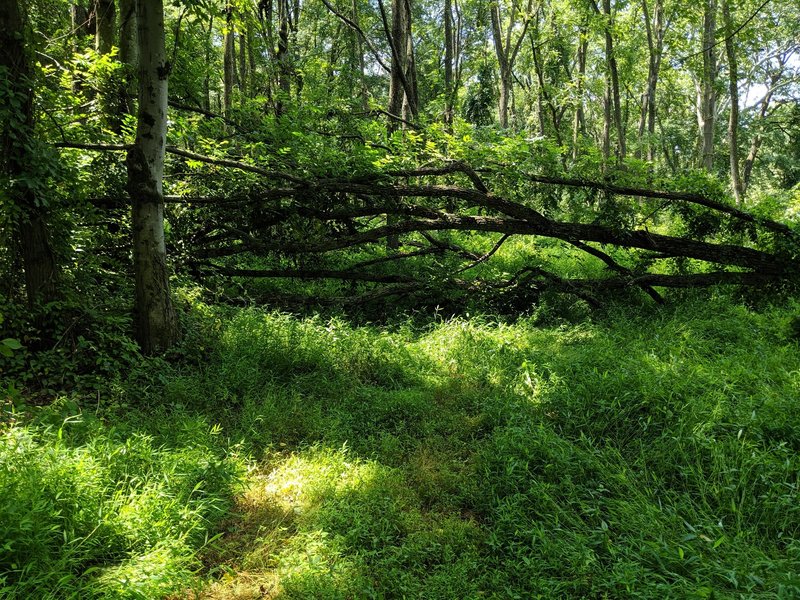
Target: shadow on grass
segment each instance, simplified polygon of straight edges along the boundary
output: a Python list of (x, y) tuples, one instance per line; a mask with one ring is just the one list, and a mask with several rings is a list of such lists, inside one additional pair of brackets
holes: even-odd
[(722, 305), (644, 317), (624, 313), (595, 324), (539, 328), (530, 323), (445, 322), (423, 331), (378, 329), (246, 310), (228, 324), (217, 361), (204, 372), (169, 383), (166, 397), (197, 408), (260, 461), (219, 543), (205, 558), (214, 581), (200, 596), (209, 598), (530, 597), (705, 597), (755, 594), (786, 598), (800, 593), (800, 507), (796, 494), (798, 419), (789, 409), (798, 399), (797, 347), (779, 336), (781, 313), (757, 315), (735, 306)]

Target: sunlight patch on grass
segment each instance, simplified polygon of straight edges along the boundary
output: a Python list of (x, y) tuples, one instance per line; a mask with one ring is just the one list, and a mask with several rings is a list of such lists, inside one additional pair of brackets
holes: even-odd
[(269, 471), (256, 474), (251, 478), (250, 484), (238, 502), (239, 519), (231, 523), (231, 529), (217, 546), (217, 561), (226, 559), (226, 552), (239, 560), (228, 565), (232, 572), (244, 572), (245, 581), (227, 575), (211, 586), (204, 598), (243, 598), (257, 590), (287, 598), (305, 598), (345, 597), (357, 591), (371, 588), (371, 583), (361, 573), (363, 567), (356, 556), (347, 556), (343, 551), (348, 528), (345, 522), (351, 517), (346, 512), (349, 507), (348, 497), (357, 496), (387, 476), (387, 467), (351, 456), (346, 447), (336, 450), (316, 447), (273, 458)]

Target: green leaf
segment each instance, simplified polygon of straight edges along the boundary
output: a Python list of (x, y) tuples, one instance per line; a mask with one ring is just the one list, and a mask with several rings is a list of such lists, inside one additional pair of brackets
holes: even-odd
[(11, 350), (18, 350), (22, 348), (22, 344), (17, 340), (12, 338), (7, 338), (2, 340), (2, 345), (7, 348)]

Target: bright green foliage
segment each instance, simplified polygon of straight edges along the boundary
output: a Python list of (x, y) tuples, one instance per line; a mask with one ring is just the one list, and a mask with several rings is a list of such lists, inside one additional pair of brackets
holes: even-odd
[[(87, 415), (61, 420), (58, 406), (40, 412), (33, 425), (11, 425), (4, 431), (1, 460), (5, 587), (11, 597), (29, 597), (32, 590), (53, 589), (53, 597), (151, 598), (206, 582), (208, 598), (225, 598), (267, 588), (283, 598), (407, 597), (411, 598), (522, 597), (792, 597), (800, 593), (800, 556), (796, 480), (798, 458), (796, 306), (753, 312), (723, 298), (658, 310), (614, 309), (577, 326), (545, 310), (511, 324), (483, 317), (356, 327), (341, 319), (300, 318), (252, 309), (223, 314), (199, 302), (194, 292), (182, 292), (182, 302), (190, 302), (185, 356), (204, 364), (181, 372), (154, 360), (133, 371), (106, 410), (115, 427)], [(227, 512), (242, 451), (253, 457), (235, 512)], [(201, 553), (208, 571), (195, 574), (197, 549), (218, 532), (223, 535)]]
[[(49, 426), (45, 421), (59, 419), (59, 406), (53, 406), (40, 415), (43, 422), (26, 426), (13, 425), (4, 429), (0, 446), (0, 537), (4, 540), (0, 555), (0, 595), (9, 598), (156, 598), (187, 585), (197, 565), (194, 553), (210, 537), (209, 527), (225, 513), (236, 480), (237, 468), (235, 460), (225, 459), (203, 419), (183, 420), (181, 445), (168, 447), (150, 435), (130, 428), (110, 428), (88, 415), (70, 415), (61, 425)], [(67, 415), (76, 409), (73, 403), (62, 406)]]

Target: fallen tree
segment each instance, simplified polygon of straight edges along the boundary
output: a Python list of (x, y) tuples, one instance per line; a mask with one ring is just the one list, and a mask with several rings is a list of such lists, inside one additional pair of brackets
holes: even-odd
[[(670, 235), (642, 228), (553, 217), (526, 199), (504, 197), (489, 190), (492, 172), (478, 172), (460, 161), (432, 167), (367, 174), (356, 177), (307, 179), (229, 159), (218, 159), (175, 148), (167, 148), (169, 154), (220, 168), (241, 170), (257, 176), (261, 181), (235, 196), (165, 197), (165, 203), (179, 203), (203, 212), (202, 226), (195, 228), (187, 242), (186, 261), (194, 273), (249, 278), (332, 279), (374, 286), (358, 296), (368, 300), (413, 293), (430, 294), (433, 289), (455, 289), (468, 292), (516, 289), (552, 290), (574, 294), (598, 305), (597, 294), (635, 288), (661, 302), (660, 287), (701, 287), (715, 285), (763, 286), (772, 283), (794, 283), (799, 275), (795, 257), (800, 249), (798, 234), (784, 223), (757, 216), (701, 194), (639, 188), (606, 182), (524, 175), (532, 183), (558, 189), (585, 189), (603, 193), (607, 197), (627, 197), (662, 203), (655, 210), (671, 207), (699, 211), (721, 222), (722, 218), (749, 230), (754, 243), (725, 243), (709, 236)], [(527, 265), (504, 278), (466, 277), (462, 274), (490, 261), (507, 239), (518, 236), (550, 239), (602, 262), (609, 276), (564, 279), (539, 264)], [(500, 234), (495, 246), (483, 255), (436, 235), (451, 231)], [(393, 267), (413, 258), (436, 257), (424, 277)], [(619, 256), (621, 250), (645, 252), (647, 265), (625, 266)], [(376, 257), (349, 263), (340, 250), (374, 248)], [(691, 259), (698, 264), (692, 273), (663, 266), (666, 259)], [(239, 264), (244, 257), (253, 257), (260, 267), (248, 269)], [(395, 237), (402, 241), (401, 249), (387, 249), (385, 241)], [(96, 199), (97, 205), (114, 206), (114, 199)], [(126, 147), (77, 146), (82, 148), (120, 150)]]
[[(585, 182), (586, 189), (695, 205), (702, 209), (747, 224), (781, 240), (782, 252), (772, 252), (750, 246), (661, 234), (644, 229), (615, 228), (609, 225), (556, 220), (522, 202), (509, 200), (492, 193), (482, 178), (466, 165), (455, 163), (436, 168), (392, 172), (355, 180), (310, 180), (300, 186), (270, 189), (240, 199), (241, 204), (249, 206), (260, 216), (245, 227), (220, 224), (213, 232), (196, 239), (196, 261), (226, 276), (308, 279), (335, 279), (395, 285), (397, 295), (415, 290), (427, 293), (434, 287), (489, 291), (515, 286), (536, 289), (551, 289), (580, 296), (595, 305), (595, 294), (639, 287), (659, 303), (663, 300), (655, 287), (702, 287), (716, 285), (762, 286), (777, 281), (794, 281), (798, 273), (792, 257), (799, 238), (786, 224), (758, 217), (697, 194), (666, 192)], [(488, 260), (511, 236), (531, 236), (558, 240), (601, 261), (614, 276), (595, 278), (562, 278), (538, 266), (528, 266), (504, 280), (466, 279), (458, 275)], [(277, 257), (322, 256), (346, 249), (378, 244), (393, 236), (425, 248), (414, 252), (394, 252), (382, 258), (334, 270), (313, 268), (242, 269), (219, 264), (214, 261), (242, 254)], [(464, 265), (439, 272), (427, 283), (406, 275), (369, 272), (369, 267), (427, 254), (457, 254)], [(693, 259), (711, 265), (698, 273), (669, 273), (627, 268), (601, 248), (605, 247), (646, 250), (655, 263), (671, 258)], [(446, 247), (431, 234), (449, 231), (496, 233), (502, 236), (491, 251), (482, 257), (451, 243)], [(326, 224), (346, 223), (340, 230), (322, 226), (318, 235), (300, 238), (275, 235), (275, 231), (300, 219)], [(472, 186), (444, 185), (430, 180), (453, 174), (463, 174)], [(545, 185), (579, 187), (580, 181), (540, 178), (536, 181)], [(395, 217), (387, 224), (374, 222), (387, 214)], [(425, 184), (409, 185), (410, 178), (429, 180)]]

